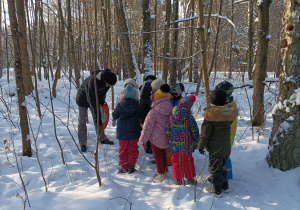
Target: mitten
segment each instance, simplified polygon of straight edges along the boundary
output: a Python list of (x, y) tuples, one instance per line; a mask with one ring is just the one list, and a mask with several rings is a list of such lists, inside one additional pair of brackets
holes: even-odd
[(200, 149), (199, 147), (199, 150), (200, 154), (204, 155), (205, 154), (205, 150), (204, 149)]

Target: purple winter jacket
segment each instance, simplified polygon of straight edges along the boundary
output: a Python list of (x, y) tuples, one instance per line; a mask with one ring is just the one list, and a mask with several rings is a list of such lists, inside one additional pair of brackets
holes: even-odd
[(151, 143), (152, 143), (157, 147), (162, 149), (166, 149), (167, 147), (166, 136), (165, 127), (170, 115), (172, 114), (172, 106), (171, 102), (169, 98), (162, 98), (152, 103), (151, 108), (152, 108), (148, 114), (143, 125), (143, 129), (141, 135), (139, 139), (141, 142), (146, 143), (149, 139)]

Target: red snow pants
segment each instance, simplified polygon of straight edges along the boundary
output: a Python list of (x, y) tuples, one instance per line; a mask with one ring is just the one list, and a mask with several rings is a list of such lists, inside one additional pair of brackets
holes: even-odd
[(160, 174), (164, 174), (168, 172), (167, 154), (167, 149), (162, 149), (157, 147), (153, 144), (151, 144), (155, 160), (155, 161), (157, 168), (157, 173)]
[(129, 164), (131, 164), (135, 165), (137, 161), (139, 153), (138, 147), (138, 143), (139, 139), (134, 139), (136, 140), (119, 140), (119, 146), (120, 144), (119, 151), (119, 164), (123, 169), (128, 170)]
[(171, 154), (172, 165), (173, 173), (173, 178), (177, 181), (179, 181), (183, 179), (183, 177), (184, 177), (189, 180), (191, 180), (196, 176), (194, 163), (194, 159), (192, 155), (193, 154)]

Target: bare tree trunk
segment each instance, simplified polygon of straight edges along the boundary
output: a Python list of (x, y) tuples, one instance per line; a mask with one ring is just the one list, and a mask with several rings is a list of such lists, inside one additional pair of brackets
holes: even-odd
[(253, 62), (253, 38), (254, 34), (253, 29), (254, 18), (253, 13), (253, 1), (255, 0), (249, 0), (248, 5), (248, 55), (249, 53), (248, 60), (248, 76), (249, 80), (252, 80), (252, 76)]
[(19, 30), (18, 32), (19, 40), (21, 57), (22, 65), (22, 75), (24, 79), (23, 81), (25, 89), (25, 95), (28, 95), (32, 93), (33, 87), (31, 75), (30, 70), (29, 58), (27, 46), (27, 37), (26, 32), (27, 34), (26, 27), (26, 20), (24, 6), (24, 0), (17, 0), (15, 1), (16, 5)]
[[(215, 59), (216, 59), (218, 41), (221, 22), (221, 18), (220, 17), (217, 21), (217, 29), (216, 36), (214, 44), (214, 47), (212, 59), (210, 67), (208, 74), (209, 75), (211, 74), (213, 67), (215, 63)], [(220, 0), (219, 6), (219, 10), (218, 14), (221, 15), (222, 15), (222, 12), (223, 0)], [(216, 75), (217, 74), (213, 75), (216, 76)]]
[(62, 10), (61, 5), (61, 0), (58, 0), (58, 7), (59, 25), (59, 58), (57, 64), (57, 66), (53, 83), (52, 87), (52, 91), (53, 97), (57, 98), (56, 97), (56, 87), (59, 77), (60, 79), (61, 73), (61, 64), (63, 59), (64, 47), (64, 22)]
[(164, 58), (163, 59), (163, 67), (162, 71), (163, 71), (162, 75), (162, 79), (165, 81), (167, 81), (168, 73), (169, 61), (168, 56), (169, 58), (169, 32), (170, 24), (171, 8), (171, 0), (166, 0), (166, 23), (165, 27), (164, 42), (163, 54)]
[(72, 71), (72, 67), (74, 68), (75, 78), (76, 86), (78, 89), (80, 85), (79, 80), (79, 75), (78, 64), (76, 61), (75, 55), (74, 38), (72, 28), (72, 24), (71, 9), (71, 5), (70, 0), (67, 0), (67, 7), (68, 25), (67, 30), (68, 28), (68, 34), (70, 42), (70, 46), (71, 48), (70, 53), (71, 59), (68, 59), (72, 62), (68, 64), (70, 65), (70, 71)]
[(150, 9), (150, 4), (149, 0), (144, 0), (142, 1), (143, 13), (143, 32), (147, 32), (143, 34), (143, 60), (142, 71), (144, 74), (144, 76), (151, 75), (153, 75), (152, 62), (152, 53), (151, 34), (150, 35), (151, 28)]
[(136, 78), (137, 74), (139, 74), (139, 71), (136, 65), (136, 62), (134, 54), (132, 53), (132, 49), (130, 37), (127, 22), (126, 16), (124, 12), (125, 12), (123, 2), (122, 0), (114, 0), (116, 9), (116, 14), (117, 12), (119, 31), (123, 34), (121, 35), (122, 39), (122, 42), (123, 56), (125, 59), (126, 67), (128, 71), (130, 79), (131, 78)]
[[(193, 72), (193, 53), (194, 39), (194, 35), (193, 28), (191, 28), (190, 31), (190, 35), (189, 52), (189, 57), (190, 55), (189, 64), (190, 62), (189, 71), (189, 82), (192, 82)], [(195, 0), (191, 0), (191, 17), (193, 17), (195, 12)], [(191, 26), (194, 27), (194, 19), (192, 19), (191, 22)]]
[[(8, 42), (8, 38), (6, 35), (5, 42), (6, 55), (6, 59), (7, 75), (7, 82), (10, 83), (9, 78), (9, 57)], [(6, 10), (4, 4), (4, 0), (2, 3), (4, 14), (4, 18), (5, 30), (5, 34), (8, 34), (6, 19), (7, 19), (6, 16)]]
[[(157, 57), (156, 59), (157, 53), (157, 34), (155, 33), (153, 34), (152, 34), (154, 38), (153, 48), (153, 52), (154, 56), (153, 55), (154, 67), (154, 75), (157, 75)], [(157, 0), (154, 0), (154, 16), (155, 14), (154, 23), (154, 31), (156, 31), (157, 27)]]
[(269, 1), (263, 1), (258, 4), (258, 29), (257, 33), (258, 37), (257, 49), (256, 64), (256, 68), (253, 75), (254, 90), (253, 91), (253, 117), (252, 126), (261, 126), (264, 122), (264, 82), (266, 74), (267, 67), (268, 47), (268, 43), (270, 38), (268, 32), (269, 34), (269, 8), (272, 1), (268, 0)]
[[(300, 41), (298, 33), (300, 29), (300, 14), (295, 11), (297, 7), (299, 11), (299, 4), (293, 0), (286, 0), (283, 18), (283, 24), (281, 36), (281, 73), (279, 78), (280, 86), (277, 104), (273, 110), (273, 126), (271, 136), (269, 140), (269, 152), (267, 156), (267, 160), (270, 166), (285, 171), (294, 168), (299, 167), (300, 159), (300, 111), (299, 107), (300, 103), (296, 95), (299, 95), (300, 85)], [(293, 80), (288, 79), (293, 77)]]
[[(34, 48), (33, 40), (32, 39), (36, 36), (35, 31), (36, 30), (33, 30), (34, 34), (32, 37), (31, 30), (31, 25), (29, 21), (30, 19), (29, 17), (28, 2), (26, 2), (26, 11), (28, 22), (28, 30), (29, 34), (30, 46), (32, 57), (32, 72), (34, 76), (35, 88), (35, 95), (36, 99), (35, 100), (39, 117), (41, 120), (42, 115), (41, 114), (40, 104), (39, 97), (39, 93), (37, 87), (38, 83), (37, 85), (36, 65), (36, 54)], [(36, 21), (35, 19), (34, 21)]]
[[(13, 50), (14, 60), (15, 78), (17, 90), (18, 103), (20, 119), (20, 123), (22, 138), (23, 152), (23, 156), (27, 156), (31, 157), (32, 155), (31, 146), (31, 142), (29, 138), (29, 129), (27, 115), (27, 108), (25, 102), (25, 89), (23, 81), (22, 61), (21, 59), (22, 55), (21, 52), (19, 39), (20, 35), (19, 36), (20, 31), (19, 26), (16, 15), (15, 5), (14, 1), (10, 0), (12, 1), (8, 1), (8, 7), (12, 38)], [(25, 30), (26, 28), (26, 23), (25, 25)]]
[[(177, 64), (178, 62), (176, 58), (177, 58), (177, 49), (178, 43), (177, 45), (178, 39), (178, 30), (176, 30), (178, 27), (178, 22), (174, 22), (176, 23), (173, 23), (173, 27), (175, 30), (173, 33), (172, 37), (171, 52), (171, 57), (173, 58), (175, 58), (170, 61), (170, 71), (169, 84), (172, 85), (176, 83), (177, 79)], [(174, 14), (173, 21), (174, 21), (178, 20), (179, 16), (178, 11), (179, 13), (179, 0), (173, 0), (173, 16)]]
[[(203, 6), (203, 2), (202, 0), (198, 0), (199, 18), (199, 24), (200, 30), (199, 28), (200, 41), (201, 59), (201, 69), (203, 77), (204, 88), (205, 92), (206, 102), (207, 106), (210, 106), (210, 93), (208, 75), (207, 69), (206, 50), (206, 46), (204, 34), (204, 17)], [(198, 94), (198, 88), (196, 94)], [(200, 79), (199, 80), (200, 82)]]

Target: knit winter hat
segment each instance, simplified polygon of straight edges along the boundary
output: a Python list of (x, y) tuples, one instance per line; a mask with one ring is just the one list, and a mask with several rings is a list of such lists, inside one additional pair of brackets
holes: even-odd
[(153, 92), (155, 92), (159, 89), (160, 89), (163, 84), (165, 84), (165, 81), (162, 79), (155, 79), (151, 84), (151, 86), (153, 90)]
[(226, 97), (227, 95), (225, 91), (223, 90), (216, 90), (212, 91), (210, 95), (211, 103), (212, 104), (218, 106), (224, 106), (226, 103)]
[(128, 84), (126, 87), (125, 92), (124, 90), (125, 99), (134, 99), (136, 94), (136, 92), (134, 88), (133, 89), (132, 85)]
[(185, 97), (180, 99), (179, 104), (183, 104), (188, 107), (192, 107), (196, 99), (195, 95), (189, 95), (191, 96)]
[(99, 80), (103, 79), (104, 81), (110, 85), (115, 85), (117, 81), (117, 77), (110, 69), (106, 69), (100, 72), (96, 75), (96, 78)]
[(162, 98), (167, 98), (168, 96), (168, 94), (170, 90), (170, 86), (168, 84), (165, 84), (161, 85), (160, 89), (157, 90), (154, 96), (154, 100), (156, 101)]
[(177, 98), (183, 95), (181, 94), (183, 93), (185, 89), (183, 84), (181, 83), (176, 83), (178, 84), (173, 84), (175, 85), (171, 86), (170, 94), (175, 98)]
[(151, 81), (158, 79), (153, 75), (147, 75), (144, 79), (144, 81), (146, 81), (150, 79), (151, 80), (153, 80)]
[(134, 79), (130, 78), (126, 80), (125, 79), (124, 86), (124, 87), (129, 84), (131, 84), (135, 89), (136, 87), (136, 81)]

